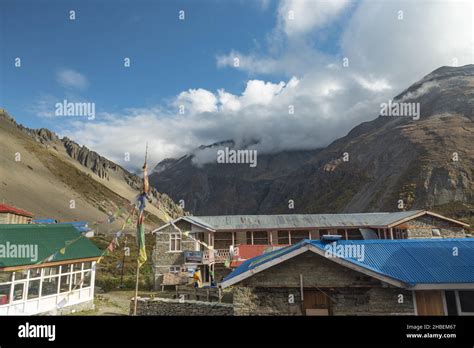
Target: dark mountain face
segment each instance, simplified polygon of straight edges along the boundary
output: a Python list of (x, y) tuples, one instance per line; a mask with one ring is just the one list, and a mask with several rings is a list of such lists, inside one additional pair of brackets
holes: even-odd
[[(387, 210), (392, 211), (399, 209), (400, 199), (407, 209), (429, 208), (459, 204), (471, 210), (474, 200), (473, 168), (474, 164), (474, 64), (457, 68), (441, 67), (408, 88), (394, 99), (402, 111), (404, 106), (413, 106), (412, 112), (419, 106), (419, 115), (411, 113), (407, 116), (379, 116), (352, 129), (346, 136), (319, 150), (282, 152), (275, 154), (259, 155), (257, 168), (242, 164), (229, 164), (209, 163), (200, 167), (192, 163), (196, 153), (174, 160), (168, 159), (163, 163), (158, 164), (156, 172), (151, 177), (151, 183), (176, 200), (184, 200), (186, 209), (196, 214), (224, 214), (358, 212)], [(382, 115), (382, 105), (380, 110), (374, 110), (374, 115)], [(392, 115), (396, 113), (392, 105), (390, 109)], [(290, 200), (294, 202), (294, 208), (290, 209), (291, 204)]]

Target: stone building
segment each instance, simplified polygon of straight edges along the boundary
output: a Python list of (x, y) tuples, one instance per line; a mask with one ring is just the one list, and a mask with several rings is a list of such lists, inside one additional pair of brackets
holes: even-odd
[[(387, 213), (327, 214), (256, 215), (208, 216), (183, 216), (153, 231), (156, 241), (153, 257), (156, 287), (162, 285), (165, 274), (181, 272), (199, 268), (205, 282), (210, 280), (210, 269), (214, 270), (215, 280), (219, 281), (230, 272), (232, 267), (239, 265), (251, 256), (258, 256), (264, 250), (269, 250), (295, 244), (305, 239), (319, 239), (326, 235), (339, 235), (346, 240), (387, 239), (444, 238), (461, 238), (466, 236), (465, 231), (468, 224), (430, 212), (418, 210)], [(239, 249), (246, 250), (245, 257), (239, 253)], [(248, 256), (248, 250), (253, 250), (255, 254)], [(260, 246), (254, 248), (248, 246)]]
[(459, 239), (378, 240), (341, 241), (331, 242), (306, 240), (295, 245), (265, 254), (245, 262), (224, 279), (220, 287), (233, 289), (234, 315), (474, 315), (474, 238)]

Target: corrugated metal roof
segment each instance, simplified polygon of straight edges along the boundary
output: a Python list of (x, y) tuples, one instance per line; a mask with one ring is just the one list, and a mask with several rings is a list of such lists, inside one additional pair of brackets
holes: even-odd
[(386, 226), (400, 220), (420, 213), (423, 210), (416, 210), (414, 211), (388, 212), (366, 213), (338, 214), (297, 214), (275, 215), (246, 215), (200, 216), (185, 216), (188, 220), (193, 221), (199, 224), (211, 226), (214, 230), (247, 229), (269, 229), (313, 228), (348, 227), (359, 227)]
[(0, 213), (12, 213), (18, 215), (29, 217), (33, 217), (33, 214), (24, 210), (11, 206), (10, 206), (6, 204), (0, 203)]
[(61, 261), (85, 258), (99, 257), (101, 252), (91, 241), (86, 238), (77, 239), (78, 235), (77, 231), (71, 224), (47, 224), (43, 225), (37, 224), (23, 224), (19, 225), (9, 224), (0, 224), (0, 245), (6, 246), (9, 245), (38, 245), (38, 251), (37, 260), (33, 261), (29, 258), (0, 257), (0, 268), (35, 264), (47, 258), (56, 252), (65, 247), (68, 242), (75, 241), (66, 248), (64, 254), (58, 252), (52, 261)]
[[(403, 240), (340, 240), (335, 245), (357, 245), (364, 246), (364, 259), (360, 261), (355, 258), (341, 257), (345, 260), (366, 269), (411, 285), (423, 284), (464, 283), (474, 283), (474, 239), (468, 238), (458, 239), (425, 239)], [(324, 252), (328, 244), (317, 240), (304, 240), (298, 244), (262, 255), (246, 261), (224, 279), (224, 283), (235, 277), (277, 258), (308, 245), (314, 246)]]

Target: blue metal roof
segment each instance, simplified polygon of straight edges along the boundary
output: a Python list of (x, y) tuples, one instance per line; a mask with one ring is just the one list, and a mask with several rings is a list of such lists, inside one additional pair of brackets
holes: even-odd
[(470, 283), (474, 283), (474, 239), (468, 238), (460, 238), (458, 239), (419, 239), (397, 240), (342, 240), (332, 243), (325, 243), (318, 240), (305, 240), (292, 246), (287, 247), (247, 260), (224, 279), (224, 282), (295, 250), (309, 245), (325, 252), (328, 245), (353, 245), (363, 247), (365, 257), (359, 261), (356, 257), (340, 257), (345, 260), (363, 268), (410, 285), (425, 284)]
[(52, 219), (37, 219), (33, 220), (34, 225), (35, 224), (67, 224), (71, 225), (77, 229), (80, 233), (87, 232), (91, 230), (88, 226), (88, 222), (86, 221), (81, 221), (61, 222), (56, 221), (58, 220)]
[(69, 224), (76, 228), (80, 233), (87, 232), (91, 230), (88, 226), (88, 222), (86, 221), (74, 221), (70, 222), (62, 222), (58, 224)]

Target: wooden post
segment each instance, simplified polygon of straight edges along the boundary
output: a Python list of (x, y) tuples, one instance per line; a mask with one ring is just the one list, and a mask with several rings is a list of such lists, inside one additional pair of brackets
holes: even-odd
[(303, 280), (303, 276), (304, 275), (300, 274), (300, 291), (301, 303), (301, 307), (302, 315), (305, 315), (304, 310), (304, 299)]
[(136, 280), (135, 294), (134, 303), (134, 311), (133, 315), (136, 316), (137, 309), (138, 291), (139, 277), (139, 273), (140, 267), (138, 261), (137, 263)]

